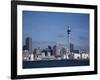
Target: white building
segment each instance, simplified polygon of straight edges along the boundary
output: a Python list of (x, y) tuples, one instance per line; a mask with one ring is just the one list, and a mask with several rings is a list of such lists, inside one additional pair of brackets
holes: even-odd
[(29, 61), (29, 51), (27, 50), (23, 50), (23, 61)]
[(89, 53), (81, 53), (82, 60), (83, 59), (89, 59), (90, 57)]
[(81, 59), (81, 54), (79, 53), (73, 53), (74, 57), (74, 59)]
[(24, 50), (23, 53), (23, 60), (26, 61), (33, 61), (34, 59), (34, 54), (30, 54), (28, 50)]
[(41, 49), (39, 48), (37, 49), (35, 49), (34, 54), (34, 60), (42, 60), (42, 58)]
[(41, 52), (42, 56), (43, 59), (45, 56), (45, 52)]
[(29, 58), (31, 62), (32, 61), (34, 60), (34, 54), (29, 54)]
[(63, 59), (69, 59), (69, 54), (67, 53), (65, 54), (63, 54)]

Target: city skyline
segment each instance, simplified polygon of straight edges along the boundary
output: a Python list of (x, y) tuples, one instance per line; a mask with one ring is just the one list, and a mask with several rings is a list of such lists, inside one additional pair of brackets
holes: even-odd
[(49, 45), (51, 45), (51, 46), (56, 44), (60, 44), (62, 46), (67, 47), (67, 26), (70, 25), (71, 27), (72, 32), (71, 33), (71, 42), (75, 44), (75, 48), (77, 49), (81, 48), (82, 49), (87, 49), (88, 51), (89, 47), (89, 14), (70, 13), (66, 13), (46, 12), (41, 12), (27, 11), (23, 11), (23, 45), (26, 43), (24, 42), (26, 37), (32, 37), (32, 41), (33, 49), (37, 47), (40, 47), (45, 48)]
[(89, 60), (89, 52), (83, 51), (78, 50), (74, 48), (74, 44), (70, 44), (72, 43), (68, 44), (70, 45), (70, 48), (67, 48), (67, 49), (63, 47), (59, 47), (58, 45), (52, 45), (54, 46), (48, 45), (47, 48), (44, 49), (40, 47), (38, 48), (34, 48), (36, 49), (32, 50), (32, 38), (31, 37), (27, 37), (25, 43), (26, 43), (23, 47), (23, 60), (26, 61), (31, 61), (46, 60), (64, 60), (65, 59), (70, 60), (70, 59), (74, 60), (78, 59), (76, 60), (85, 60), (83, 59), (88, 60)]

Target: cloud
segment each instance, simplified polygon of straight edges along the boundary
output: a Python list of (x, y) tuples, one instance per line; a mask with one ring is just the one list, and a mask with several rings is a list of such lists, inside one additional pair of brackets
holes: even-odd
[(56, 44), (56, 42), (52, 41), (33, 41), (33, 44)]
[(65, 38), (65, 33), (60, 33), (56, 36), (59, 38)]

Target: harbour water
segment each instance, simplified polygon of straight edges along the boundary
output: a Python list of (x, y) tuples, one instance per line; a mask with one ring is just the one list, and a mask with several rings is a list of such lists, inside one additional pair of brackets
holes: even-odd
[(66, 67), (79, 66), (89, 66), (89, 62), (91, 62), (87, 59), (88, 60), (70, 60), (66, 59), (64, 60), (48, 60), (34, 61), (23, 61), (23, 66), (24, 70), (26, 68), (42, 68), (55, 67)]

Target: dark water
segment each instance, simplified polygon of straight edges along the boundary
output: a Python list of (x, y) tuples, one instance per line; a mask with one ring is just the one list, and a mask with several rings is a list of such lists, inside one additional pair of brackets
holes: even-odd
[(89, 60), (50, 60), (48, 61), (23, 61), (23, 68), (40, 68), (53, 67), (66, 67), (71, 66), (69, 67), (74, 66), (89, 66)]

